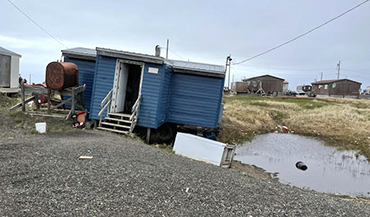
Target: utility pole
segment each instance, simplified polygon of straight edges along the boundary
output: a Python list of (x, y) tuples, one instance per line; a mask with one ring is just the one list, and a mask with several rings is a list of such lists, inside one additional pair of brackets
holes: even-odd
[(340, 67), (341, 61), (339, 61), (339, 63), (337, 65), (338, 70), (338, 74), (337, 79), (339, 79), (340, 75)]
[(168, 55), (169, 45), (169, 39), (167, 39), (167, 43), (166, 52), (166, 59), (168, 59)]
[[(227, 73), (227, 69), (229, 69), (228, 78), (228, 88), (230, 91), (230, 67), (231, 69), (230, 64), (231, 60), (232, 62), (231, 53), (226, 59), (226, 71)], [(228, 67), (229, 65), (229, 68), (227, 68)]]
[(321, 72), (321, 82), (323, 78), (323, 72)]

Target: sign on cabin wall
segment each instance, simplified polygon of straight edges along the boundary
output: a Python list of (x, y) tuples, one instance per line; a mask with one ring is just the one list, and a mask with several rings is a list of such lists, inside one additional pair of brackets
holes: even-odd
[(149, 66), (148, 71), (149, 73), (158, 74), (158, 68), (150, 67)]

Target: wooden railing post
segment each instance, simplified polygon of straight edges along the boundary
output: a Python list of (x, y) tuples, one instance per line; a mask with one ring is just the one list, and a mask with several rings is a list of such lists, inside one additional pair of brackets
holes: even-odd
[(21, 91), (22, 105), (22, 112), (25, 112), (25, 90), (24, 83), (25, 82), (21, 81)]
[(107, 111), (107, 115), (108, 115), (110, 111), (111, 97), (113, 90), (114, 89), (110, 90), (103, 100), (102, 99), (101, 105), (101, 109), (99, 113), (98, 112), (99, 120), (99, 127), (101, 127), (102, 117), (105, 110)]

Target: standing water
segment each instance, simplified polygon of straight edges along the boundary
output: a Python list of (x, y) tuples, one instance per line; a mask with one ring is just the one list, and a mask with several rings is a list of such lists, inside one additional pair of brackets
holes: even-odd
[[(237, 147), (234, 159), (250, 165), (255, 165), (264, 169), (268, 172), (273, 173), (277, 172), (280, 182), (303, 188), (306, 188), (321, 192), (344, 195), (370, 197), (370, 164), (363, 155), (356, 155), (356, 151), (339, 151), (333, 147), (325, 146), (324, 142), (314, 139), (302, 136), (291, 134), (285, 134), (272, 133), (256, 136), (253, 141), (245, 143), (243, 146)], [(295, 163), (302, 161), (308, 168), (304, 171), (297, 168)]]

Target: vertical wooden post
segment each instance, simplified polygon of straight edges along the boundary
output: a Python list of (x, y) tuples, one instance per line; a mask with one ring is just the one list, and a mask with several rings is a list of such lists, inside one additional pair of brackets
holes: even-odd
[(24, 83), (25, 82), (21, 81), (21, 93), (22, 107), (22, 112), (25, 112), (25, 90)]
[(72, 87), (72, 94), (71, 109), (71, 114), (74, 114), (75, 112), (75, 89), (76, 88)]
[(47, 101), (48, 99), (48, 114), (51, 114), (51, 89), (48, 88)]
[(40, 105), (38, 101), (39, 95), (37, 94), (33, 95), (35, 96), (35, 104), (38, 111), (40, 109)]
[(146, 142), (149, 143), (150, 140), (151, 128), (147, 128)]

